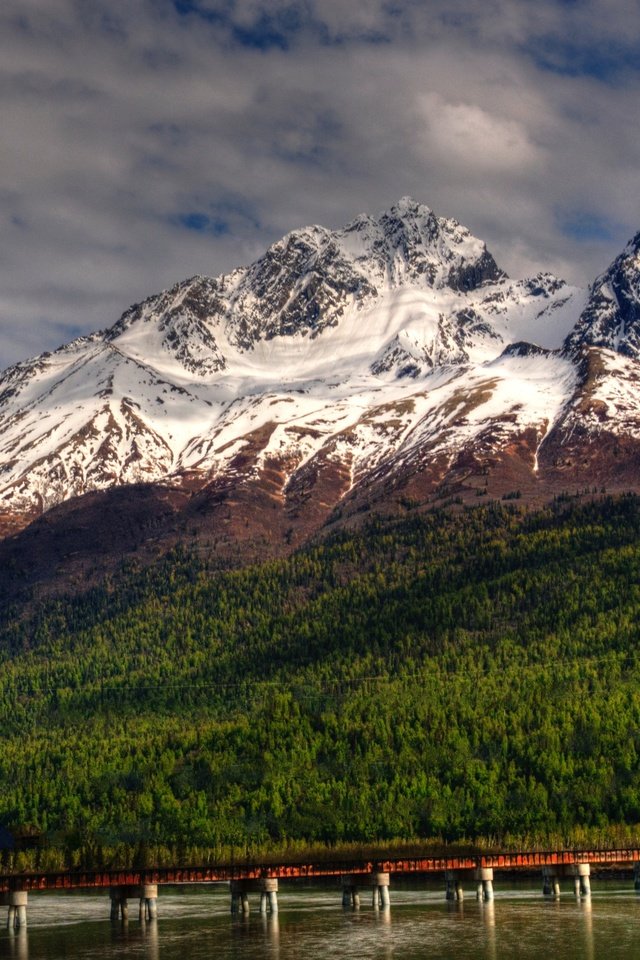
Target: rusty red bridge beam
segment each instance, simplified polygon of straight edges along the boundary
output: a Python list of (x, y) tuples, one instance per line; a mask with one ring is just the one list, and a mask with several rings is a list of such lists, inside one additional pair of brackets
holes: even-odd
[(146, 884), (195, 884), (267, 878), (283, 879), (332, 878), (347, 874), (368, 875), (378, 871), (403, 876), (485, 868), (513, 870), (580, 863), (595, 865), (622, 863), (640, 863), (640, 848), (599, 850), (578, 850), (495, 853), (446, 857), (423, 857), (326, 861), (307, 863), (268, 863), (240, 862), (206, 866), (172, 867), (118, 870), (77, 870), (0, 874), (0, 891), (23, 890), (27, 891), (105, 888)]

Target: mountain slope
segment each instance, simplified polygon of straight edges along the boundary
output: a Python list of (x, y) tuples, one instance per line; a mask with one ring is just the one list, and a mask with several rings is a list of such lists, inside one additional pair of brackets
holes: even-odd
[(630, 496), (555, 506), (523, 515), (507, 504), (389, 519), (374, 518), (359, 531), (346, 531), (285, 558), (221, 573), (184, 550), (122, 581), (116, 588), (104, 581), (78, 598), (41, 602), (30, 618), (0, 617), (0, 713), (2, 718), (0, 824), (41, 839), (21, 868), (56, 869), (65, 864), (126, 866), (134, 856), (193, 862), (250, 855), (281, 842), (441, 838), (520, 837), (547, 850), (554, 842), (601, 843), (616, 835), (637, 846), (640, 797), (637, 774), (640, 715), (640, 663), (637, 654), (640, 626), (640, 500)]
[[(253, 264), (217, 278), (194, 277), (128, 310), (114, 326), (7, 370), (0, 381), (0, 526), (10, 534), (47, 513), (47, 528), (56, 528), (59, 505), (92, 494), (82, 514), (99, 527), (111, 502), (126, 514), (126, 498), (110, 499), (110, 491), (133, 485), (144, 500), (146, 523), (121, 545), (179, 541), (187, 528), (221, 543), (275, 551), (304, 540), (327, 522), (341, 521), (372, 508), (389, 511), (457, 499), (516, 496), (538, 503), (573, 487), (635, 488), (638, 431), (636, 342), (640, 343), (638, 236), (587, 292), (573, 288), (548, 273), (517, 282), (506, 277), (484, 245), (465, 228), (406, 198), (378, 217), (361, 216), (339, 232), (317, 226), (291, 232)], [(67, 554), (74, 553), (74, 542), (61, 532)]]

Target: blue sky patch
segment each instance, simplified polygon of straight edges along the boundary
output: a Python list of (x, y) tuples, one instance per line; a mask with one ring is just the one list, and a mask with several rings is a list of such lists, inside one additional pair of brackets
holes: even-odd
[(230, 233), (230, 227), (228, 222), (224, 219), (208, 215), (206, 213), (194, 211), (177, 215), (175, 219), (178, 224), (186, 229), (194, 232), (211, 234), (215, 236), (222, 236)]
[(208, 22), (224, 29), (235, 44), (261, 51), (266, 51), (273, 48), (287, 50), (293, 37), (303, 28), (303, 11), (298, 4), (293, 3), (289, 6), (274, 13), (263, 11), (250, 23), (237, 24), (233, 16), (233, 4), (220, 4), (217, 9), (202, 5), (196, 0), (173, 0), (173, 4), (177, 12), (182, 16), (196, 15)]
[(257, 210), (241, 197), (237, 197), (216, 201), (210, 201), (196, 197), (191, 200), (192, 205), (190, 210), (169, 216), (170, 221), (183, 229), (193, 232), (216, 237), (253, 232), (262, 228)]
[(580, 77), (585, 76), (607, 83), (616, 84), (623, 74), (631, 70), (636, 71), (640, 69), (640, 49), (620, 43), (603, 42), (602, 44), (580, 45), (560, 38), (544, 37), (527, 46), (526, 51), (540, 69), (563, 76)]
[(355, 31), (352, 26), (344, 32), (332, 32), (327, 24), (315, 11), (314, 4), (306, 0), (293, 0), (287, 5), (274, 10), (268, 3), (263, 4), (263, 9), (257, 11), (252, 21), (239, 21), (234, 15), (234, 0), (221, 0), (214, 8), (200, 0), (171, 0), (176, 12), (183, 17), (196, 16), (217, 27), (231, 44), (263, 52), (275, 49), (288, 52), (303, 35), (313, 38), (321, 47), (334, 46), (341, 47), (353, 42), (376, 45), (390, 43), (405, 19), (404, 4), (383, 4), (384, 21), (393, 29), (386, 31), (381, 27)]
[(619, 232), (617, 225), (607, 218), (596, 213), (584, 212), (563, 215), (559, 217), (560, 228), (566, 237), (578, 242), (610, 241), (614, 239)]

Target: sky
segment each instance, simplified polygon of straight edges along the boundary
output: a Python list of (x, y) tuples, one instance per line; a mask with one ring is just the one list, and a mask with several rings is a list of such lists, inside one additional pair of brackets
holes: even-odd
[(0, 369), (89, 332), (111, 326), (128, 306), (197, 273), (212, 276), (251, 262), (288, 231), (314, 223), (338, 229), (362, 212), (377, 214), (408, 194), (443, 216), (456, 218), (485, 242), (502, 268), (515, 278), (546, 270), (582, 286), (592, 281), (640, 229), (640, 4), (633, 0), (32, 0), (2, 0), (0, 11)]

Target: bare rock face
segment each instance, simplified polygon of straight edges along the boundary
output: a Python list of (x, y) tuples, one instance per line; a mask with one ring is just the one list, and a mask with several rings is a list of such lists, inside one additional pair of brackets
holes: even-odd
[(587, 305), (566, 341), (566, 350), (574, 351), (582, 346), (594, 346), (606, 348), (636, 359), (640, 358), (640, 233), (638, 233), (611, 265), (592, 285)]
[[(194, 277), (129, 309), (112, 327), (10, 368), (0, 378), (0, 534), (13, 569), (32, 570), (78, 568), (95, 569), (132, 550), (140, 557), (189, 538), (228, 555), (251, 557), (291, 548), (323, 528), (357, 521), (371, 510), (394, 511), (505, 497), (539, 503), (566, 489), (634, 489), (638, 488), (640, 279), (640, 233), (588, 291), (576, 290), (549, 273), (523, 280), (507, 279), (483, 244), (463, 226), (406, 197), (379, 217), (361, 215), (340, 231), (314, 226), (293, 232), (269, 248), (254, 264), (215, 278)], [(93, 547), (87, 529), (104, 529), (103, 515), (111, 510), (119, 518)], [(21, 544), (29, 542), (41, 564), (20, 566)], [(92, 567), (91, 552), (104, 558)]]

